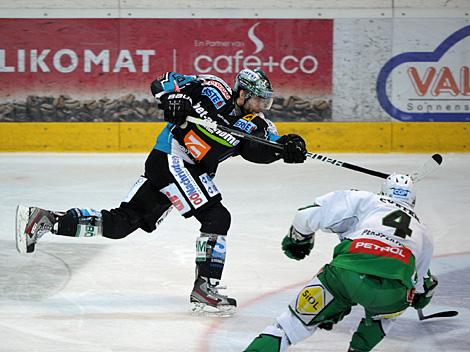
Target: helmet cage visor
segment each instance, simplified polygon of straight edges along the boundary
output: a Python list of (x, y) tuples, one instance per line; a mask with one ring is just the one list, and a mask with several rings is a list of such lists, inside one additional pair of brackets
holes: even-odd
[(254, 112), (259, 112), (266, 111), (270, 109), (273, 103), (273, 98), (264, 98), (259, 96), (247, 95), (246, 98), (245, 103), (245, 107), (247, 111)]

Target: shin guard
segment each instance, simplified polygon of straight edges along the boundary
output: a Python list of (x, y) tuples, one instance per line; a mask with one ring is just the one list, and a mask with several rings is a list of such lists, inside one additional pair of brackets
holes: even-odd
[(85, 237), (102, 236), (102, 216), (100, 212), (93, 209), (83, 208), (74, 208), (67, 211), (64, 216), (60, 217), (58, 221), (58, 225), (57, 234), (60, 235), (80, 237)]
[(196, 258), (197, 276), (201, 276), (213, 279), (220, 280), (222, 275), (226, 254), (226, 243), (225, 238), (226, 236), (214, 234), (201, 233), (201, 235), (196, 242)]

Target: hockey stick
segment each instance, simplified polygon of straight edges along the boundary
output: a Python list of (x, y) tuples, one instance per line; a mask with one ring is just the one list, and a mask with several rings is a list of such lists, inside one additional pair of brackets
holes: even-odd
[[(210, 129), (217, 129), (231, 134), (237, 137), (271, 146), (279, 150), (283, 150), (283, 146), (281, 144), (255, 136), (224, 126), (220, 125), (215, 122), (201, 119), (199, 118), (188, 116), (186, 120), (193, 123), (203, 126)], [(318, 160), (332, 164), (336, 166), (342, 167), (370, 175), (385, 179), (390, 175), (388, 174), (370, 169), (364, 168), (360, 166), (341, 161), (330, 157), (315, 153), (307, 152), (305, 155), (311, 159)], [(435, 154), (416, 171), (409, 175), (415, 182), (420, 180), (434, 171), (441, 164), (443, 159), (440, 154)]]
[(442, 163), (443, 159), (441, 155), (439, 154), (436, 154), (432, 155), (431, 160), (429, 160), (422, 165), (418, 170), (411, 174), (410, 175), (413, 181), (420, 181), (420, 180), (436, 170), (438, 166)]
[[(283, 150), (283, 146), (277, 142), (271, 141), (239, 131), (220, 125), (215, 122), (201, 119), (189, 116), (185, 119), (189, 122), (211, 129), (215, 130), (217, 129), (231, 134), (237, 137), (267, 145), (279, 150)], [(381, 172), (365, 168), (329, 157), (314, 153), (307, 152), (305, 155), (312, 159), (329, 163), (333, 165), (364, 173), (370, 175), (385, 179), (390, 175)]]
[(453, 317), (458, 315), (459, 314), (458, 311), (443, 311), (435, 313), (428, 315), (424, 315), (423, 310), (421, 309), (417, 309), (418, 316), (420, 321), (433, 318), (449, 317)]

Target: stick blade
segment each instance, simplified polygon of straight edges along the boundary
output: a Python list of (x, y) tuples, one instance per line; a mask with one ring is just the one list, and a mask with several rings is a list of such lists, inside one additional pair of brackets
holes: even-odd
[(442, 164), (443, 158), (441, 154), (436, 154), (432, 155), (431, 159), (427, 160), (420, 168), (411, 174), (410, 175), (410, 176), (414, 182), (420, 181), (421, 180), (428, 175), (432, 173)]
[(442, 155), (435, 153), (437, 154), (432, 155), (432, 159), (439, 165), (441, 165), (443, 160), (443, 159)]
[(458, 311), (442, 311), (444, 312), (436, 313), (432, 316), (434, 317), (453, 317), (458, 315), (459, 314)]
[(424, 314), (420, 308), (417, 312), (418, 312), (419, 320), (423, 320), (435, 318), (443, 318), (454, 317), (458, 315), (459, 314), (458, 311), (443, 311), (428, 315), (424, 315)]

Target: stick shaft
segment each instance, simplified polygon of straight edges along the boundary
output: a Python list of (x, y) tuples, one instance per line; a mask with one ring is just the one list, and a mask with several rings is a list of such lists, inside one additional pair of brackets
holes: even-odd
[[(283, 150), (283, 145), (280, 144), (273, 141), (271, 141), (236, 130), (225, 126), (219, 125), (215, 122), (200, 119), (194, 117), (188, 116), (187, 121), (209, 128), (214, 129), (218, 129), (222, 131), (227, 132), (237, 137), (267, 145), (279, 150)], [(385, 179), (389, 176), (388, 174), (366, 168), (345, 162), (326, 156), (319, 154), (307, 152), (306, 155), (309, 158), (332, 164), (332, 165), (349, 169), (355, 171), (378, 177)]]

